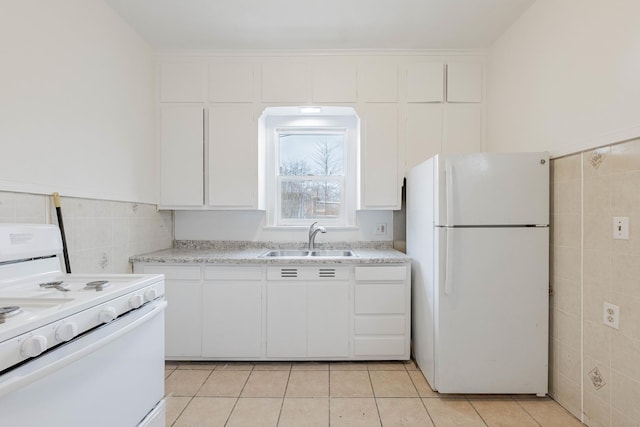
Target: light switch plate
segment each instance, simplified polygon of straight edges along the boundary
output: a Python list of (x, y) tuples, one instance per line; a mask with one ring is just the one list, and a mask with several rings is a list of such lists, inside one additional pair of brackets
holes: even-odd
[(629, 240), (629, 217), (613, 217), (613, 238), (616, 239)]

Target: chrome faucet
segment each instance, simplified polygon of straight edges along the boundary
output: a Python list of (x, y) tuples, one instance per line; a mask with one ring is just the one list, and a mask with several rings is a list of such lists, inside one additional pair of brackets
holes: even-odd
[(317, 222), (314, 222), (309, 228), (309, 237), (308, 246), (309, 250), (313, 250), (314, 248), (316, 234), (319, 232), (323, 233), (327, 233), (325, 227), (321, 226), (316, 226)]

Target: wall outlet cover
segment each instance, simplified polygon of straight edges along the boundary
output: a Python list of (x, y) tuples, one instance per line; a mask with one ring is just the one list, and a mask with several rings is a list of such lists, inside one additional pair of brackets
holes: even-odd
[(620, 310), (618, 306), (605, 302), (603, 310), (603, 322), (605, 325), (615, 329), (619, 329), (620, 314)]

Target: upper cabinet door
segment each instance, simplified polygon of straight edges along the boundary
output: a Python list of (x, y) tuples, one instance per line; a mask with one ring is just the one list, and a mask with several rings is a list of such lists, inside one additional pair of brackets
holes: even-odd
[(206, 70), (205, 64), (195, 63), (163, 63), (160, 67), (160, 102), (202, 102), (204, 93)]
[(400, 209), (400, 187), (398, 177), (398, 107), (395, 103), (382, 104), (365, 104), (364, 109), (364, 122), (362, 140), (362, 157), (361, 161), (362, 179), (362, 191), (361, 209)]
[(357, 98), (357, 68), (355, 64), (332, 62), (318, 62), (311, 65), (313, 98), (313, 102), (327, 103), (336, 102), (340, 103), (345, 102), (356, 102)]
[(442, 147), (442, 153), (469, 153), (481, 151), (483, 130), (482, 123), (482, 109), (480, 104), (450, 104), (446, 106), (444, 114), (444, 131)]
[(398, 102), (398, 66), (395, 62), (391, 63), (387, 62), (366, 62), (358, 65), (358, 102)]
[(447, 102), (463, 102), (478, 103), (482, 101), (482, 65), (479, 63), (449, 63), (447, 66)]
[(248, 63), (222, 63), (218, 64), (212, 64), (209, 69), (209, 100), (212, 102), (253, 102), (255, 99), (255, 68), (254, 64)]
[(208, 206), (225, 209), (240, 208), (257, 208), (258, 170), (258, 125), (252, 104), (215, 104), (210, 107), (209, 114), (208, 192)]
[(444, 63), (432, 62), (434, 63), (422, 63), (408, 64), (406, 72), (406, 88), (407, 92), (406, 96), (407, 102), (413, 103), (432, 102), (436, 103), (444, 101)]
[(441, 152), (442, 148), (443, 104), (419, 103), (408, 104), (406, 111), (405, 131), (406, 139), (406, 168), (408, 169)]
[(160, 184), (161, 188), (160, 205), (164, 207), (179, 206), (203, 206), (203, 161), (204, 111), (202, 105), (176, 104), (163, 104), (160, 109), (160, 155), (161, 159), (160, 172)]
[(284, 102), (307, 103), (310, 99), (310, 86), (308, 76), (308, 67), (306, 63), (296, 62), (275, 62), (262, 64), (262, 100), (265, 102)]

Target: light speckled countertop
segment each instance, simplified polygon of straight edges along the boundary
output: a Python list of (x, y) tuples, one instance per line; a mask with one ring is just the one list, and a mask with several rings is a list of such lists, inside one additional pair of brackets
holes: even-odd
[(390, 242), (348, 242), (328, 243), (316, 245), (316, 249), (350, 249), (357, 255), (353, 257), (282, 257), (272, 258), (261, 257), (266, 251), (274, 249), (306, 249), (305, 245), (298, 242), (257, 242), (235, 241), (175, 241), (173, 248), (132, 256), (130, 262), (185, 264), (199, 264), (203, 263), (218, 264), (369, 264), (381, 264), (405, 262), (412, 260), (405, 254), (393, 249)]

